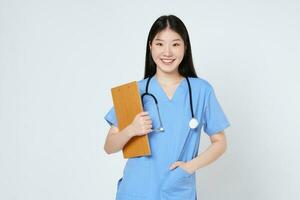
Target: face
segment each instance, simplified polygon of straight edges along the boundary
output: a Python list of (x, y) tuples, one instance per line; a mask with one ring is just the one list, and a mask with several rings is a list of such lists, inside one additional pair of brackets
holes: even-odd
[(184, 42), (180, 35), (172, 30), (168, 28), (158, 33), (154, 38), (152, 42), (152, 44), (149, 44), (152, 57), (155, 63), (156, 63), (157, 69), (164, 73), (178, 73), (178, 67), (182, 60), (184, 56), (185, 47)]

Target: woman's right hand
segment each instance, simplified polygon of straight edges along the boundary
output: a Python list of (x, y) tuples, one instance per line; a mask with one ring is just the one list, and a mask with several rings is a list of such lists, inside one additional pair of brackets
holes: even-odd
[(148, 112), (141, 112), (137, 114), (131, 124), (130, 123), (132, 130), (132, 136), (139, 136), (147, 134), (151, 132), (152, 132), (152, 122), (150, 117), (149, 116)]

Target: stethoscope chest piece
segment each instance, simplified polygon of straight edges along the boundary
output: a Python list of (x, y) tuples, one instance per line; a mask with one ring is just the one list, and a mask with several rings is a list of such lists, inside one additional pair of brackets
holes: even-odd
[(198, 127), (199, 123), (197, 119), (193, 118), (192, 118), (189, 123), (189, 127), (192, 129), (194, 129)]

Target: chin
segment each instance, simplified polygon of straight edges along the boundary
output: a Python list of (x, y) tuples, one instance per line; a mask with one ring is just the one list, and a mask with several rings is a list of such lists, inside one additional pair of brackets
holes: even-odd
[(164, 72), (165, 73), (170, 73), (170, 74), (178, 71), (177, 68), (172, 68), (160, 67), (160, 71)]
[(178, 71), (178, 67), (175, 66), (177, 65), (173, 66), (166, 66), (163, 64), (159, 65), (161, 66), (157, 66), (160, 70), (161, 71), (165, 72), (166, 73), (172, 73), (176, 71)]

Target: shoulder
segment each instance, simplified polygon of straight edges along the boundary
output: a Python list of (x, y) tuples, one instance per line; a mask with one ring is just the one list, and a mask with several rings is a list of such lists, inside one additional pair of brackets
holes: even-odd
[(144, 92), (148, 78), (144, 79), (142, 79), (137, 81), (140, 92)]
[(142, 85), (146, 84), (148, 78), (144, 79), (141, 79), (137, 81), (138, 85)]
[(210, 82), (203, 78), (199, 77), (189, 77), (189, 80), (191, 84), (191, 88), (192, 87), (198, 88), (202, 90), (209, 91), (213, 89), (212, 84)]

